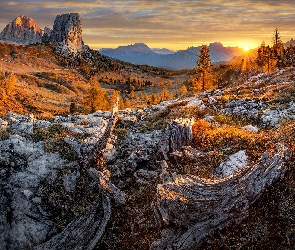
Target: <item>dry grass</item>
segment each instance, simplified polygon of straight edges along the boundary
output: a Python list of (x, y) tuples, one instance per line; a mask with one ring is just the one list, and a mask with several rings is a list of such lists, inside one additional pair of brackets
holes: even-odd
[(224, 124), (219, 126), (215, 126), (203, 120), (197, 120), (193, 126), (193, 136), (192, 145), (196, 148), (206, 151), (211, 151), (215, 150), (220, 151), (226, 148), (231, 148), (230, 152), (237, 152), (238, 150), (247, 149), (248, 152), (253, 160), (257, 159), (257, 157), (267, 149), (272, 148), (271, 143), (269, 136), (269, 130), (268, 133), (263, 131), (259, 133), (251, 133), (236, 126)]

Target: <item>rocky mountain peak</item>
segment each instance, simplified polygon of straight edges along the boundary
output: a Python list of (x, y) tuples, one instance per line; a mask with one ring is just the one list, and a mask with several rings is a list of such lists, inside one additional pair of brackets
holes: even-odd
[(33, 30), (38, 31), (40, 30), (36, 23), (32, 18), (24, 16), (25, 15), (22, 15), (18, 17), (13, 21), (16, 25), (21, 27), (25, 29), (35, 29)]
[(82, 22), (79, 14), (77, 13), (69, 13), (67, 14), (57, 15), (57, 16), (54, 23), (53, 29), (51, 33), (50, 40), (56, 43), (57, 49), (61, 49), (62, 51), (67, 50), (73, 52), (77, 52), (82, 50), (83, 48), (84, 43), (82, 39)]
[(21, 15), (8, 24), (6, 26), (0, 34), (0, 40), (5, 42), (18, 44), (25, 45), (29, 44), (40, 43), (42, 40), (43, 31), (41, 30), (33, 19), (29, 17)]

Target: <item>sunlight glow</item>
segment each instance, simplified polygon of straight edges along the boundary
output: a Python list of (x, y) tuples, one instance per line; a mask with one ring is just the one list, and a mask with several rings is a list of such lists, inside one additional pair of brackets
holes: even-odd
[(244, 46), (243, 48), (245, 52), (249, 51), (251, 49), (247, 46)]

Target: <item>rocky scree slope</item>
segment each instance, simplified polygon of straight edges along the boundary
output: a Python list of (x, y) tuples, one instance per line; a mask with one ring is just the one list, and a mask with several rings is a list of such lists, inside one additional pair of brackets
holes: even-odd
[[(116, 105), (112, 112), (97, 112), (87, 115), (57, 116), (52, 120), (37, 120), (31, 115), (20, 115), (9, 113), (6, 119), (1, 119), (0, 164), (1, 205), (0, 226), (3, 232), (0, 239), (1, 249), (94, 249), (98, 247), (109, 249), (197, 249), (207, 236), (227, 226), (228, 233), (232, 224), (247, 219), (256, 203), (273, 202), (264, 200), (266, 186), (278, 186), (278, 179), (282, 183), (293, 182), (284, 178), (285, 173), (289, 177), (292, 168), (295, 130), (292, 98), (288, 96), (294, 89), (294, 72), (291, 68), (288, 72), (279, 71), (271, 75), (258, 75), (241, 85), (231, 89), (207, 91), (192, 97), (164, 102), (141, 110), (117, 110)], [(291, 191), (284, 202), (284, 214), (295, 210)], [(245, 242), (242, 238), (253, 239), (253, 234), (248, 231), (235, 241)], [(210, 238), (211, 249), (220, 243)], [(291, 231), (289, 244), (293, 244), (295, 238)], [(266, 235), (271, 228), (269, 223), (264, 230)], [(282, 123), (283, 119), (290, 119), (287, 123)], [(287, 244), (283, 238), (280, 243)]]

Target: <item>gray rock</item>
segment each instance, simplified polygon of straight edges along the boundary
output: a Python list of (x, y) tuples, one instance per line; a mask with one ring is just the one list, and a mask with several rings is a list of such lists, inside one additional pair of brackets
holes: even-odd
[(272, 110), (268, 109), (264, 111), (261, 117), (261, 120), (264, 127), (272, 127), (279, 126), (279, 125), (282, 121), (288, 117), (288, 113), (287, 110)]
[(29, 114), (23, 115), (19, 115), (9, 112), (8, 115), (8, 123), (14, 133), (24, 136), (33, 133), (34, 123), (35, 119), (33, 115)]
[(7, 127), (8, 123), (9, 122), (2, 120), (0, 117), (0, 129), (5, 129)]
[(76, 181), (80, 176), (80, 172), (78, 171), (74, 171), (72, 172), (71, 172), (65, 175), (63, 180), (63, 184), (66, 191), (69, 192), (73, 190), (76, 186)]
[(44, 241), (53, 230), (53, 223), (43, 215), (37, 205), (36, 197), (32, 199), (36, 192), (41, 182), (56, 178), (58, 172), (64, 164), (64, 162), (57, 153), (48, 153), (44, 151), (44, 143), (41, 142), (35, 143), (17, 135), (12, 135), (8, 140), (0, 141), (0, 164), (6, 166), (6, 173), (0, 176), (0, 229), (2, 233), (0, 235), (0, 249), (23, 249), (30, 248), (37, 243)]
[(82, 22), (79, 13), (69, 13), (67, 14), (57, 15), (53, 25), (53, 29), (50, 36), (49, 40), (56, 43), (56, 48), (61, 52), (79, 52), (83, 50), (84, 43), (82, 37)]
[(197, 97), (192, 99), (187, 103), (187, 107), (194, 107), (199, 106), (203, 104), (203, 101), (199, 99)]
[(225, 108), (225, 112), (227, 115), (232, 114), (238, 115), (245, 116), (249, 118), (254, 118), (254, 119), (258, 118), (259, 115), (259, 111), (263, 109), (266, 106), (261, 101), (253, 100), (246, 100), (240, 99), (242, 100), (236, 100), (230, 101), (226, 104)]
[(248, 164), (248, 157), (245, 150), (241, 150), (236, 153), (229, 156), (227, 160), (221, 163), (214, 171), (213, 175), (217, 178), (222, 178), (227, 177), (233, 174), (244, 167)]
[(249, 125), (247, 125), (241, 128), (244, 130), (246, 130), (252, 133), (258, 133), (259, 131), (259, 129), (255, 126)]
[(32, 191), (25, 189), (27, 190), (23, 190), (22, 192), (29, 201), (30, 199), (33, 195), (33, 192)]
[(34, 124), (35, 127), (39, 129), (42, 128), (49, 128), (51, 126), (51, 122), (44, 120), (36, 120)]
[(45, 26), (44, 31), (42, 38), (42, 42), (48, 42), (50, 41), (50, 37), (52, 33), (52, 29), (48, 27), (46, 27)]

